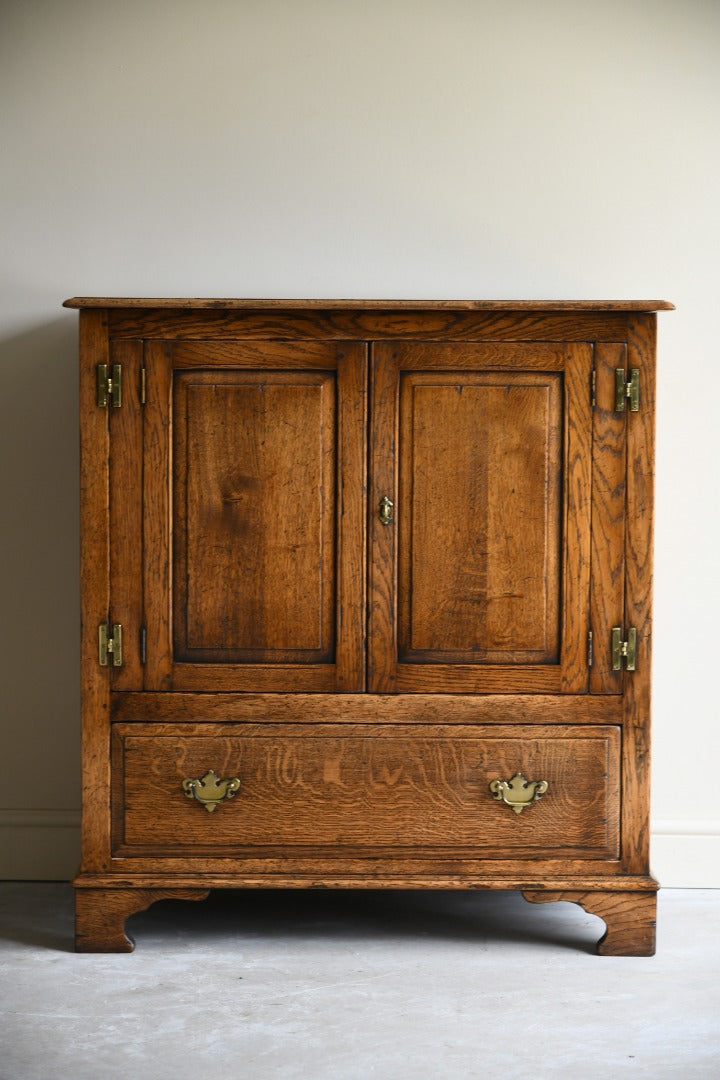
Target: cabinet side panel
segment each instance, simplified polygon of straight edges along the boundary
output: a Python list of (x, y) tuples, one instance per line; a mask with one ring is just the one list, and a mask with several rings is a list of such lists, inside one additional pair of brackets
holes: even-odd
[(629, 873), (648, 873), (649, 852), (650, 734), (652, 627), (652, 566), (654, 481), (656, 315), (636, 315), (631, 320), (627, 359), (628, 369), (637, 368), (640, 372), (640, 407), (638, 412), (629, 414), (627, 422), (627, 506), (625, 596), (626, 625), (637, 629), (638, 650), (636, 670), (625, 674), (625, 718), (623, 760), (623, 817), (622, 821), (623, 853)]
[(82, 825), (82, 868), (86, 873), (106, 869), (110, 851), (109, 809), (110, 758), (109, 753), (109, 680), (107, 670), (98, 664), (98, 625), (109, 618), (109, 482), (108, 471), (109, 449), (108, 412), (97, 404), (97, 364), (108, 364), (109, 354), (106, 312), (100, 310), (80, 312), (81, 518), (81, 621), (83, 796)]

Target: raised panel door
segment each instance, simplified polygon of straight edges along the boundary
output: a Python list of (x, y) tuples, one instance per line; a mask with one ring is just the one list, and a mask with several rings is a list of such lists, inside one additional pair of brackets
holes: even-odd
[(144, 344), (147, 393), (143, 424), (143, 535), (144, 619), (147, 635), (144, 689), (263, 690), (362, 690), (364, 686), (364, 585), (365, 347), (355, 344), (213, 341), (209, 342), (151, 341)]
[[(376, 345), (373, 358), (370, 524), (372, 537), (370, 609), (370, 688), (377, 691), (520, 692), (585, 692), (588, 684), (587, 648), (589, 613), (592, 432), (589, 391), (593, 349), (584, 343), (482, 344), (441, 345), (402, 343)], [(393, 520), (384, 525), (377, 510), (384, 497), (393, 501)]]

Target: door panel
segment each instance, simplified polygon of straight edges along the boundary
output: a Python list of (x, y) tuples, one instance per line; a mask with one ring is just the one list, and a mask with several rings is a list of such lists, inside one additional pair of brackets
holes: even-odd
[[(392, 343), (374, 346), (370, 523), (372, 540), (370, 611), (370, 687), (376, 691), (519, 692), (584, 692), (587, 688), (591, 437), (589, 391), (592, 350), (589, 345), (520, 344), (443, 346)], [(376, 509), (386, 494), (395, 504), (395, 521), (383, 526)]]
[(334, 650), (335, 565), (334, 561), (335, 381), (333, 372), (179, 371), (174, 379), (174, 477), (173, 504), (174, 538), (173, 641), (175, 658), (184, 661), (247, 661), (328, 662)]
[(398, 655), (405, 662), (557, 663), (560, 643), (560, 562), (562, 539), (561, 491), (562, 469), (562, 389), (560, 373), (499, 372), (495, 373), (453, 372), (432, 374), (426, 372), (401, 374), (400, 401), (401, 484), (399, 494)]
[[(623, 344), (519, 342), (441, 344), (393, 341), (374, 345), (372, 375), (371, 484), (366, 508), (366, 345), (346, 342), (190, 341), (116, 341), (112, 356), (126, 368), (126, 406), (110, 416), (113, 449), (110, 471), (112, 613), (125, 626), (125, 665), (111, 673), (114, 689), (311, 692), (365, 689), (364, 643), (368, 610), (369, 690), (378, 693), (586, 693), (588, 632), (593, 626), (596, 658), (588, 686), (593, 693), (622, 693), (623, 673), (612, 673), (606, 656), (610, 627), (624, 624), (623, 586), (625, 417), (612, 411), (613, 368), (624, 365)], [(392, 499), (394, 520), (383, 526), (377, 512), (384, 495)], [(597, 369), (597, 408), (591, 415), (589, 388), (591, 368)], [(138, 391), (140, 367), (146, 370), (147, 404), (141, 407)], [(365, 558), (365, 513), (370, 520), (370, 565)]]
[(297, 350), (288, 343), (209, 342), (203, 367), (201, 343), (145, 343), (148, 395), (145, 416), (144, 538), (148, 650), (145, 689), (284, 690), (362, 690), (364, 681), (363, 630), (364, 586), (363, 582), (365, 437), (365, 348), (357, 344), (303, 343)]

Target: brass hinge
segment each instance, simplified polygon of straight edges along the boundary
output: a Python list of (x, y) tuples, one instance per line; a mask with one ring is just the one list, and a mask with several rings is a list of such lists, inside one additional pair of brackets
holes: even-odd
[(639, 369), (630, 369), (628, 382), (624, 368), (615, 368), (615, 412), (624, 412), (626, 399), (630, 402), (630, 411), (635, 412), (639, 411), (640, 376)]
[(140, 402), (143, 406), (146, 402), (146, 368), (142, 367), (140, 370)]
[(597, 372), (594, 367), (591, 372), (590, 390), (591, 394), (591, 408), (595, 408), (597, 403), (596, 399), (597, 391)]
[(97, 367), (97, 403), (99, 407), (108, 408), (109, 401), (116, 408), (122, 406), (122, 366), (118, 364), (109, 365), (100, 363)]
[(593, 633), (591, 629), (588, 633), (587, 644), (587, 666), (592, 668), (593, 664)]
[(612, 653), (612, 671), (621, 671), (623, 659), (625, 659), (625, 666), (627, 671), (636, 671), (637, 633), (635, 627), (629, 627), (626, 641), (622, 641), (622, 627), (613, 627), (611, 645)]
[(98, 628), (99, 662), (101, 666), (108, 666), (110, 657), (112, 657), (112, 667), (121, 667), (123, 662), (122, 641), (122, 624), (112, 624), (112, 631), (107, 623), (101, 623)]

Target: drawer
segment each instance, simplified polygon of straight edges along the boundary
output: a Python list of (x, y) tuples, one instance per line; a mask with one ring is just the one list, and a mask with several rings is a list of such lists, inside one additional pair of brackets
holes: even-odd
[[(240, 856), (244, 853), (322, 850), (374, 852), (440, 848), (500, 857), (508, 854), (582, 858), (617, 858), (619, 839), (620, 728), (610, 726), (546, 725), (429, 726), (297, 724), (254, 725), (133, 723), (113, 725), (113, 849), (115, 855), (199, 855)], [(201, 780), (211, 769), (221, 779), (238, 779), (238, 792), (211, 807), (196, 799), (188, 782)], [(533, 792), (519, 781), (493, 792), (490, 784), (510, 781), (520, 773), (529, 782), (544, 781), (548, 789), (535, 801), (523, 803)], [(204, 789), (194, 785), (202, 800), (211, 791), (209, 780)]]

